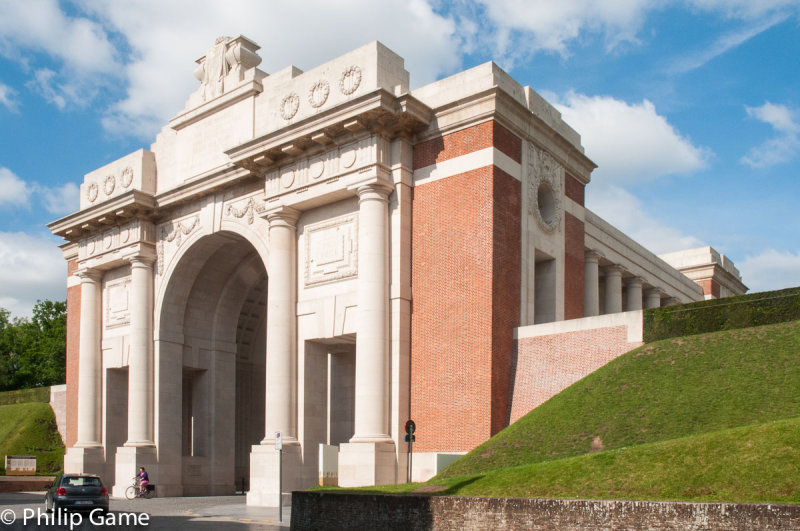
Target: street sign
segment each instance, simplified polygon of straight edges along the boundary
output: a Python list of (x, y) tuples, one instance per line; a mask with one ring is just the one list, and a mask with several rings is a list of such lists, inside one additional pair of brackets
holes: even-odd
[(276, 431), (275, 434), (275, 449), (278, 450), (282, 450), (282, 435), (281, 431)]

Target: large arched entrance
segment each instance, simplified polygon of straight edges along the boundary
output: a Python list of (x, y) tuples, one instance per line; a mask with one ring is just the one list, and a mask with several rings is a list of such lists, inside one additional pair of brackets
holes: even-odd
[(166, 495), (230, 494), (249, 484), (249, 459), (251, 445), (259, 443), (264, 436), (267, 273), (262, 258), (248, 241), (235, 233), (222, 232), (202, 237), (192, 244), (169, 275), (158, 315), (156, 349), (156, 422), (161, 486)]

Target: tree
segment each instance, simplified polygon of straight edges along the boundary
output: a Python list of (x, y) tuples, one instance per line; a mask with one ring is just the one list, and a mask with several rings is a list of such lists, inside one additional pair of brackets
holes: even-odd
[(11, 322), (9, 311), (0, 308), (0, 376), (0, 390), (8, 390), (55, 385), (64, 383), (66, 374), (66, 303), (62, 301), (52, 301), (46, 300), (37, 302), (33, 309), (32, 319), (16, 318)]

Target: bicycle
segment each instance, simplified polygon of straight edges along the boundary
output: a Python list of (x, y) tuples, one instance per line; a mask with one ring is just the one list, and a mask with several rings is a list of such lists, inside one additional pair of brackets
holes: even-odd
[(140, 487), (140, 477), (133, 477), (134, 484), (128, 487), (125, 492), (125, 497), (130, 500), (139, 497), (148, 498), (152, 498), (155, 494), (155, 485), (149, 484), (151, 483), (146, 484), (143, 491)]

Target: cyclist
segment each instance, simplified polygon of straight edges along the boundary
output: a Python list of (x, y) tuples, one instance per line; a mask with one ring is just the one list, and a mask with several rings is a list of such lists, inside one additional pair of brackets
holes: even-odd
[(149, 478), (148, 474), (143, 466), (139, 468), (139, 472), (137, 476), (139, 480), (140, 488), (140, 496), (144, 496), (145, 494), (146, 487), (149, 482)]

